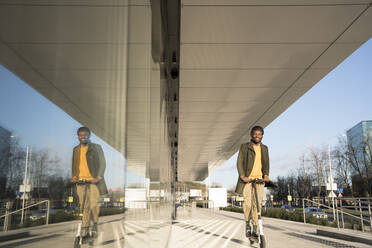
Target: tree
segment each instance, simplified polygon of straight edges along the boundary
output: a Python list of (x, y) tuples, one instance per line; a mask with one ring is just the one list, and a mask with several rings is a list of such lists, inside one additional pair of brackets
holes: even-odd
[(352, 136), (349, 136), (348, 139), (347, 150), (345, 155), (348, 162), (351, 168), (355, 175), (353, 181), (353, 192), (358, 192), (363, 195), (368, 195), (371, 193), (368, 186), (369, 182), (368, 178), (369, 174), (368, 166), (366, 163), (365, 149), (366, 143), (363, 139), (361, 142), (356, 142)]
[(297, 171), (299, 171), (296, 177), (296, 181), (295, 179), (296, 185), (296, 196), (302, 198), (308, 198), (312, 197), (312, 181), (310, 177), (305, 177), (300, 169)]
[(26, 154), (25, 149), (20, 146), (18, 139), (10, 139), (9, 147), (3, 149), (0, 153), (0, 165), (1, 177), (3, 178), (6, 190), (6, 191), (1, 193), (1, 199), (6, 198), (14, 197), (14, 193), (22, 183), (24, 175), (25, 161)]
[(48, 177), (47, 182), (48, 191), (49, 199), (54, 200), (61, 200), (66, 198), (67, 197), (67, 193), (66, 191), (68, 187), (69, 181), (70, 180), (66, 177), (64, 177), (56, 175), (52, 175)]
[(42, 198), (42, 188), (48, 188), (48, 182), (50, 177), (54, 177), (62, 174), (59, 163), (60, 159), (57, 157), (51, 158), (51, 152), (45, 148), (41, 150), (37, 150), (32, 153), (30, 167), (30, 172), (33, 186), (36, 190), (36, 194), (39, 200)]
[(312, 179), (310, 175), (309, 174), (309, 169), (306, 165), (307, 158), (306, 160), (305, 155), (306, 154), (302, 154), (300, 157), (300, 167), (297, 171), (297, 188), (298, 196), (301, 198), (307, 198), (311, 197), (312, 189)]
[(309, 161), (311, 165), (311, 170), (313, 175), (314, 181), (315, 181), (318, 188), (317, 193), (317, 194), (319, 200), (322, 192), (322, 185), (324, 185), (327, 174), (325, 169), (326, 157), (326, 153), (325, 149), (321, 149), (311, 148), (309, 149), (310, 153), (308, 162)]
[(369, 196), (372, 192), (372, 185), (370, 180), (372, 179), (371, 175), (372, 169), (372, 138), (370, 134), (371, 133), (367, 133), (365, 140), (363, 142), (363, 149), (366, 174), (367, 183), (368, 187), (368, 190)]
[(344, 188), (350, 189), (351, 187), (351, 169), (347, 155), (348, 153), (348, 146), (347, 142), (345, 138), (340, 138), (337, 145), (334, 147), (331, 153), (332, 155), (333, 166), (335, 170), (336, 174), (335, 180), (337, 184), (342, 186)]
[(288, 190), (287, 189), (287, 181), (285, 177), (278, 176), (276, 180), (277, 180), (277, 183), (278, 187), (274, 189), (274, 201), (278, 202), (282, 202), (286, 201), (287, 197)]

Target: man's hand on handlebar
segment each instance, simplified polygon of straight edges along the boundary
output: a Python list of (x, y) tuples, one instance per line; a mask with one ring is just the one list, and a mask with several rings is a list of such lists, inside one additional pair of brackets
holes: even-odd
[(95, 184), (99, 182), (101, 179), (102, 181), (102, 177), (98, 176), (97, 178), (93, 178), (92, 180), (81, 179), (75, 178), (73, 178), (69, 181), (73, 184), (82, 184), (91, 183)]
[(249, 178), (244, 176), (239, 177), (246, 183), (250, 182), (249, 181)]
[[(243, 176), (239, 177), (246, 183), (250, 183), (252, 180), (251, 178)], [(269, 182), (270, 180), (268, 175), (264, 175), (263, 179), (261, 179), (265, 182)]]
[(89, 180), (74, 178), (72, 180), (71, 178), (71, 183), (74, 184), (82, 185), (83, 184), (91, 183), (91, 181)]
[(99, 182), (99, 181), (103, 178), (99, 176), (95, 178), (92, 178), (94, 179), (90, 182), (94, 184), (95, 184)]
[(249, 178), (248, 183), (257, 184), (262, 184), (266, 182), (261, 178)]

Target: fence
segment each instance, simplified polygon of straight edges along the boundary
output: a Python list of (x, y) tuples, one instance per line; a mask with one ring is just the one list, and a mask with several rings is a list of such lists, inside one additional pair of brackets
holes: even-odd
[(46, 220), (46, 225), (50, 224), (49, 223), (50, 203), (50, 201), (48, 200), (44, 200), (37, 203), (33, 204), (32, 204), (23, 208), (19, 209), (15, 211), (9, 212), (10, 205), (9, 201), (6, 206), (6, 211), (4, 215), (0, 216), (0, 221), (3, 217), (4, 218), (3, 227), (3, 231), (8, 231), (9, 226), (12, 215), (16, 214), (20, 212), (22, 213), (20, 223), (23, 224), (25, 210), (42, 204), (46, 204), (46, 212), (45, 216)]
[(308, 199), (302, 199), (302, 204), (304, 219), (304, 223), (306, 223), (306, 216), (305, 207), (309, 203), (313, 206), (318, 206), (318, 208), (321, 206), (330, 210), (332, 210), (333, 214), (333, 222), (337, 222), (337, 227), (340, 228), (340, 218), (341, 222), (342, 228), (345, 228), (345, 217), (357, 220), (360, 222), (362, 231), (365, 232), (366, 230), (366, 226), (369, 226), (370, 231), (372, 232), (372, 225), (371, 204), (372, 198), (368, 197), (360, 198), (347, 198), (335, 197), (332, 201), (332, 206), (328, 206), (312, 200)]

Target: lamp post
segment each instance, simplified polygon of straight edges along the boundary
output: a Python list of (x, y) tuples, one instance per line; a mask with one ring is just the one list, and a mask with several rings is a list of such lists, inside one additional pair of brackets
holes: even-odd
[(330, 139), (333, 138), (341, 136), (344, 137), (347, 135), (345, 134), (341, 134), (341, 135), (330, 137), (329, 138), (328, 147), (328, 151), (329, 169), (329, 177), (328, 181), (329, 185), (330, 195), (328, 195), (332, 198), (332, 202), (333, 218), (334, 222), (335, 220), (335, 203), (334, 196), (335, 196), (333, 191), (338, 189), (337, 188), (337, 185), (335, 190), (334, 188), (334, 180), (332, 174), (331, 156), (331, 148)]
[[(27, 179), (27, 174), (29, 165), (29, 161), (31, 157), (31, 150), (28, 145), (27, 147), (26, 145), (26, 152), (25, 169), (24, 174), (23, 185), (21, 185), (20, 191), (23, 191), (22, 198), (22, 207), (21, 220), (21, 224), (25, 223), (24, 222), (24, 214), (25, 202), (26, 194), (28, 191), (28, 187), (29, 185)], [(20, 137), (12, 135), (9, 137), (12, 139), (17, 139)], [(21, 190), (22, 188), (23, 186), (23, 190)]]
[(330, 195), (332, 199), (332, 204), (333, 216), (334, 221), (335, 219), (335, 207), (333, 187), (334, 183), (333, 184), (332, 170), (331, 159), (330, 146), (330, 142), (328, 145), (328, 152), (329, 168), (329, 177), (328, 182), (330, 186)]
[(25, 168), (23, 184), (23, 190), (22, 199), (23, 197), (22, 204), (22, 209), (21, 220), (21, 224), (23, 224), (24, 220), (24, 213), (25, 201), (27, 188), (28, 184), (27, 179), (28, 163), (29, 157), (29, 148), (27, 145), (26, 150), (26, 155)]

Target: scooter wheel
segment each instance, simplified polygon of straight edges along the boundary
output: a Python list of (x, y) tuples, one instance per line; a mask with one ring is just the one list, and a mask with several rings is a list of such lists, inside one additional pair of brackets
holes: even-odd
[(76, 237), (74, 241), (74, 248), (80, 248), (81, 247), (80, 242), (81, 237)]
[(260, 248), (266, 248), (267, 246), (267, 242), (264, 235), (260, 235)]
[(91, 248), (92, 247), (96, 245), (96, 239), (93, 239), (89, 241), (88, 244)]

